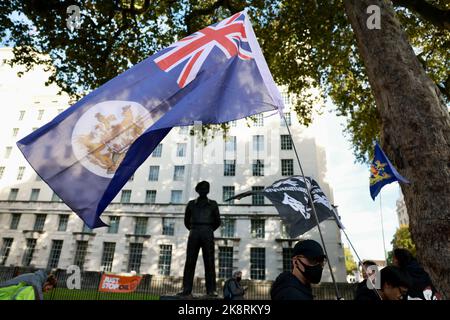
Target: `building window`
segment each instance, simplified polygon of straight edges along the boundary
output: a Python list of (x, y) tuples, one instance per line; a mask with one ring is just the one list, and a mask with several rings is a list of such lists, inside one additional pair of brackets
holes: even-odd
[(23, 120), (25, 113), (25, 111), (23, 110), (21, 110), (19, 115), (19, 119), (17, 120), (20, 120), (18, 121)]
[(171, 193), (171, 203), (178, 204), (182, 202), (182, 190), (172, 190)]
[(159, 274), (169, 276), (170, 274), (171, 261), (172, 253), (172, 245), (160, 245), (160, 251), (158, 267), (159, 269)]
[(174, 173), (173, 180), (176, 181), (183, 181), (184, 177), (185, 166), (174, 166)]
[(70, 216), (65, 214), (63, 215), (59, 215), (58, 231), (66, 231), (67, 229), (69, 217)]
[(263, 127), (264, 125), (264, 121), (263, 114), (258, 114), (256, 115), (255, 116), (255, 121), (254, 126), (257, 127)]
[(235, 160), (224, 160), (224, 176), (235, 176), (235, 172), (236, 162)]
[(140, 271), (141, 262), (142, 258), (143, 244), (141, 243), (130, 243), (129, 254), (129, 258), (127, 272), (136, 271), (134, 272), (139, 273)]
[[(289, 127), (290, 125), (291, 127), (292, 122), (291, 121), (291, 113), (284, 113), (284, 116)], [(282, 117), (280, 121), (281, 126), (286, 126), (285, 120)]]
[(218, 276), (219, 278), (228, 279), (232, 277), (233, 267), (233, 247), (219, 246), (219, 269)]
[(227, 238), (231, 238), (235, 236), (235, 224), (236, 220), (235, 219), (227, 218), (222, 220), (221, 229), (221, 237)]
[(175, 227), (175, 219), (173, 218), (164, 218), (162, 219), (163, 227), (162, 234), (165, 235), (173, 236), (174, 235)]
[(147, 190), (146, 192), (146, 196), (145, 203), (152, 204), (156, 203), (156, 195), (157, 191), (155, 190)]
[(265, 280), (265, 248), (251, 248), (250, 251), (250, 275), (251, 279), (256, 280)]
[(149, 181), (158, 181), (159, 171), (159, 166), (150, 166), (149, 175)]
[(73, 264), (78, 266), (82, 270), (84, 269), (85, 259), (87, 252), (88, 245), (88, 241), (76, 241), (76, 249), (74, 258), (74, 262)]
[(101, 270), (104, 272), (111, 272), (114, 258), (115, 248), (116, 243), (112, 242), (104, 242), (103, 245), (103, 250), (101, 264)]
[(236, 136), (227, 136), (225, 140), (225, 152), (236, 152)]
[(131, 190), (122, 190), (121, 197), (121, 203), (130, 203), (131, 195)]
[(162, 146), (164, 146), (160, 143), (161, 144), (158, 144), (156, 148), (153, 151), (151, 155), (153, 157), (161, 157), (162, 153)]
[(24, 174), (25, 168), (26, 167), (23, 166), (19, 167), (18, 171), (17, 180), (22, 180)]
[[(264, 195), (261, 193), (257, 193), (252, 195), (252, 205), (264, 205)], [(263, 186), (253, 186), (252, 189), (252, 191), (257, 192), (261, 192), (265, 189), (264, 188)]]
[(12, 151), (12, 147), (8, 146), (7, 148), (6, 146), (4, 158), (7, 159), (10, 157)]
[(293, 248), (283, 248), (282, 253), (282, 262), (283, 272), (290, 272), (292, 269), (292, 258)]
[(293, 160), (291, 159), (282, 159), (281, 162), (282, 176), (290, 176), (294, 175), (293, 164)]
[(265, 220), (261, 219), (252, 219), (251, 222), (251, 232), (252, 238), (261, 238), (261, 239), (265, 238)]
[(264, 149), (264, 136), (262, 135), (254, 135), (253, 138), (253, 151), (256, 152), (262, 152)]
[(281, 146), (281, 150), (291, 150), (293, 149), (292, 144), (292, 140), (290, 136), (291, 135), (281, 135), (280, 138)]
[(237, 125), (237, 121), (235, 120), (233, 120), (229, 122), (229, 126), (232, 127), (236, 127)]
[(264, 160), (253, 160), (252, 171), (253, 172), (253, 176), (264, 176)]
[(62, 201), (56, 193), (55, 192), (52, 194), (52, 198), (51, 201), (54, 202), (60, 202)]
[(33, 258), (35, 248), (36, 244), (36, 239), (26, 239), (26, 247), (22, 260), (22, 265), (25, 266), (30, 266), (31, 262)]
[(0, 179), (2, 179), (5, 169), (5, 167), (0, 167)]
[(13, 128), (13, 133), (12, 137), (17, 137), (19, 130), (19, 128)]
[(147, 231), (147, 227), (148, 219), (147, 217), (136, 217), (135, 220), (135, 235), (146, 235)]
[(3, 238), (3, 241), (2, 246), (0, 252), (0, 265), (4, 266), (5, 265), (12, 247), (13, 239), (14, 238)]
[[(226, 200), (229, 198), (234, 196), (235, 194), (235, 187), (233, 186), (223, 186), (223, 202), (227, 202), (225, 201)], [(234, 200), (231, 200), (226, 203), (230, 204), (234, 204)]]
[(8, 201), (15, 201), (17, 198), (18, 193), (19, 189), (15, 188), (11, 188), (13, 189), (10, 189), (10, 192), (8, 197)]
[(47, 267), (47, 269), (57, 268), (58, 266), (61, 253), (63, 244), (63, 240), (52, 240), (52, 245), (48, 262)]
[(109, 225), (107, 233), (113, 234), (117, 234), (119, 229), (120, 219), (120, 217), (118, 216), (111, 216), (110, 215), (109, 220), (110, 218)]
[(289, 106), (291, 103), (291, 99), (289, 94), (285, 92), (281, 94), (282, 96), (282, 97), (284, 104), (285, 105)]
[(33, 230), (36, 231), (43, 231), (44, 229), (46, 219), (46, 215), (44, 214), (37, 214), (35, 220), (35, 222)]
[(13, 215), (12, 213), (12, 217), (10, 225), (10, 229), (13, 230), (17, 230), (20, 221), (21, 215), (22, 214), (16, 213), (14, 213)]
[(37, 201), (39, 196), (40, 190), (41, 189), (32, 189), (29, 201)]
[(184, 157), (186, 156), (186, 152), (187, 144), (185, 143), (177, 143), (177, 157)]
[(42, 120), (43, 114), (44, 114), (44, 110), (38, 110), (38, 120)]
[(181, 126), (179, 129), (179, 133), (180, 135), (184, 135), (188, 134), (189, 130), (189, 126)]

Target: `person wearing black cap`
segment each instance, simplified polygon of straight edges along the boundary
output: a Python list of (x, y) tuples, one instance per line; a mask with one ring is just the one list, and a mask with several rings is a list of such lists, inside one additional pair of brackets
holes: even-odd
[(272, 285), (271, 292), (271, 300), (313, 300), (311, 284), (316, 284), (320, 282), (324, 266), (326, 261), (326, 257), (320, 244), (313, 240), (304, 240), (299, 242), (293, 247), (292, 260), (292, 264), (293, 268), (291, 272), (286, 271), (280, 274)]
[(217, 296), (216, 287), (214, 236), (213, 232), (221, 225), (220, 215), (217, 202), (207, 198), (210, 188), (210, 184), (206, 181), (202, 181), (196, 185), (195, 191), (200, 195), (197, 199), (189, 201), (185, 211), (184, 223), (187, 229), (190, 230), (188, 239), (186, 257), (183, 278), (183, 291), (177, 294), (180, 296), (190, 297), (192, 291), (195, 268), (200, 248), (201, 248), (204, 262), (205, 274), (205, 283), (207, 295), (213, 297)]

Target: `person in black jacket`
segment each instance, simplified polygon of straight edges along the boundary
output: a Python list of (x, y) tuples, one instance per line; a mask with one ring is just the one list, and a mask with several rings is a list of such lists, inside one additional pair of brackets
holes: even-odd
[(374, 287), (367, 284), (368, 279), (369, 275), (367, 273), (369, 267), (372, 266), (376, 266), (378, 265), (374, 262), (370, 260), (367, 260), (362, 263), (362, 267), (363, 281), (357, 284), (356, 290), (355, 292), (354, 299), (359, 300), (360, 297), (371, 297), (371, 300), (376, 300), (376, 299), (380, 300), (380, 298), (377, 294), (377, 293), (374, 289)]
[(294, 246), (292, 256), (292, 266), (293, 268), (291, 272), (284, 272), (279, 275), (273, 284), (270, 292), (272, 300), (313, 300), (311, 284), (316, 284), (320, 282), (326, 257), (320, 244), (313, 240), (303, 240), (305, 241), (300, 241)]
[(233, 274), (232, 278), (228, 279), (224, 284), (223, 293), (225, 301), (226, 300), (244, 300), (244, 295), (247, 288), (246, 286), (241, 286), (242, 273), (241, 271), (237, 271)]
[(380, 270), (380, 280), (381, 284), (377, 285), (376, 280), (374, 285), (377, 290), (378, 294), (374, 294), (373, 290), (363, 290), (359, 292), (355, 298), (355, 300), (375, 301), (386, 300), (402, 300), (406, 294), (407, 291), (410, 285), (410, 281), (408, 275), (400, 269), (394, 266), (388, 266)]
[(440, 294), (436, 290), (428, 274), (413, 256), (407, 249), (399, 248), (393, 249), (393, 264), (401, 269), (409, 275), (411, 282), (411, 286), (408, 291), (407, 299), (412, 300), (441, 300)]
[(189, 201), (185, 211), (184, 223), (187, 229), (190, 230), (187, 244), (186, 261), (184, 269), (183, 282), (183, 291), (178, 294), (180, 296), (191, 296), (195, 268), (200, 248), (201, 248), (204, 262), (205, 274), (205, 285), (208, 296), (217, 296), (216, 287), (214, 236), (213, 232), (219, 227), (221, 223), (219, 209), (216, 201), (207, 198), (210, 188), (210, 184), (206, 181), (202, 181), (197, 184), (195, 191), (200, 195), (197, 199)]

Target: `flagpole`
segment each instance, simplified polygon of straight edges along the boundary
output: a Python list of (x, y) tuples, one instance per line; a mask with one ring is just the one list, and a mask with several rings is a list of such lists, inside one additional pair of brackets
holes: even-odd
[(383, 219), (382, 208), (382, 203), (381, 190), (379, 195), (380, 203), (380, 209), (381, 225), (382, 231), (383, 247), (385, 260), (386, 266), (387, 264), (387, 257), (385, 244), (384, 227)]
[[(339, 228), (344, 234), (353, 251), (355, 254), (359, 264), (366, 273), (367, 274), (368, 274), (367, 270), (358, 254), (351, 241), (343, 227), (341, 227), (342, 225), (338, 219), (336, 212), (335, 213), (334, 217)], [(382, 300), (381, 296), (377, 289), (373, 286), (372, 287), (372, 288), (375, 292), (379, 298), (381, 300)]]
[(310, 188), (308, 186), (302, 167), (295, 145), (289, 126), (283, 112), (280, 112), (280, 114), (283, 119), (291, 139), (294, 151), (300, 168), (301, 174), (305, 183), (306, 188), (311, 205), (314, 216), (318, 229), (321, 241), (323, 246), (324, 252), (327, 258), (327, 262), (335, 289), (336, 297), (339, 301), (341, 298), (337, 285), (331, 265), (330, 260), (326, 248), (325, 243), (319, 223), (318, 215), (317, 215), (312, 197), (310, 192)]

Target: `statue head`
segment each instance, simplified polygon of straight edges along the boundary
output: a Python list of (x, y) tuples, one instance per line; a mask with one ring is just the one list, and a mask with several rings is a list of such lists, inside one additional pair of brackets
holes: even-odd
[(201, 181), (196, 185), (195, 190), (200, 196), (201, 197), (206, 197), (210, 190), (210, 186), (209, 182), (205, 181)]

